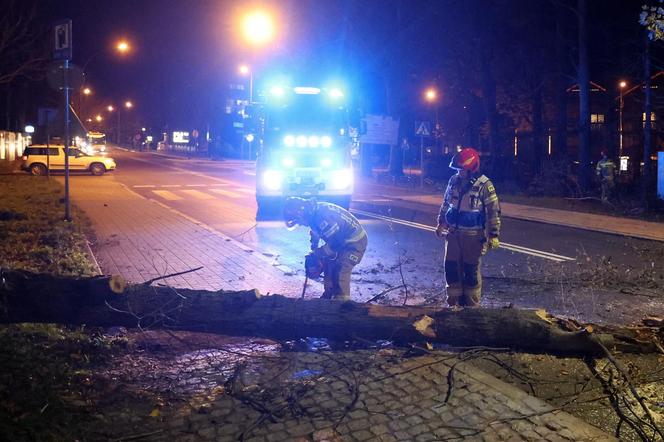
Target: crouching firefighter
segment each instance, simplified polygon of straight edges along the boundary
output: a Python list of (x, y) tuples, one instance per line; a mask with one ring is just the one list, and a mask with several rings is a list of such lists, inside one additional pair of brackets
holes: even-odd
[[(368, 242), (366, 232), (355, 217), (346, 210), (334, 204), (295, 197), (290, 197), (285, 201), (284, 210), (284, 220), (288, 228), (294, 228), (297, 224), (310, 227), (311, 247), (311, 253), (305, 257), (305, 269), (309, 278), (317, 278), (322, 271), (324, 277), (324, 292), (321, 298), (336, 300), (350, 300), (350, 285), (352, 269), (361, 261), (367, 247)], [(319, 246), (321, 238), (325, 244)]]
[(480, 163), (479, 153), (474, 148), (464, 148), (453, 156), (449, 167), (458, 171), (450, 178), (437, 220), (436, 236), (446, 237), (445, 272), (447, 286), (447, 302), (449, 306), (461, 306), (474, 307), (480, 304), (482, 283), (480, 270), (481, 258), (489, 249), (499, 248), (500, 221), (500, 211), (498, 199), (494, 186), (486, 176), (479, 173)]

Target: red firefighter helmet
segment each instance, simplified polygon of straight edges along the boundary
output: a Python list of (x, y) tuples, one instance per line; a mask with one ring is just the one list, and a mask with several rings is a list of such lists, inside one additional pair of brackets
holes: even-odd
[(449, 167), (458, 170), (467, 170), (473, 173), (478, 172), (480, 165), (480, 154), (474, 149), (469, 147), (462, 149), (454, 155), (450, 163)]

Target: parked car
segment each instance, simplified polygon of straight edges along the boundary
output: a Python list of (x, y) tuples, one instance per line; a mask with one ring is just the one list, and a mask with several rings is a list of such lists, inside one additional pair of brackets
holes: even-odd
[[(22, 169), (29, 171), (32, 175), (46, 175), (47, 169), (54, 170), (64, 170), (65, 164), (65, 150), (64, 145), (32, 145), (27, 147), (22, 157)], [(69, 152), (69, 165), (70, 171), (88, 171), (94, 175), (101, 175), (116, 168), (116, 163), (112, 158), (105, 156), (89, 155), (74, 147), (70, 147)]]

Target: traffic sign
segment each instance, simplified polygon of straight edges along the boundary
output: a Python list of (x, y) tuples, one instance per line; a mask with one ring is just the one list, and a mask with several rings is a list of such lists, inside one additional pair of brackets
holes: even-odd
[(53, 58), (57, 60), (72, 60), (72, 20), (61, 20), (63, 21), (56, 22), (53, 29), (54, 33), (54, 45)]
[(429, 121), (416, 121), (415, 124), (415, 133), (417, 136), (424, 137), (429, 137), (431, 134), (431, 125)]
[(76, 89), (80, 88), (84, 81), (84, 75), (81, 69), (70, 63), (61, 61), (59, 62), (55, 62), (48, 67), (47, 72), (47, 82), (50, 87), (55, 90), (62, 90), (65, 86), (65, 78), (64, 71), (67, 70), (67, 87), (70, 89)]

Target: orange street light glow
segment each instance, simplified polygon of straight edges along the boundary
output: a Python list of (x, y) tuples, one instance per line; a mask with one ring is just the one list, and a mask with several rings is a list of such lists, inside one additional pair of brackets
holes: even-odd
[(111, 105), (110, 104), (107, 108), (108, 111), (110, 112), (114, 111), (114, 107)]
[(101, 122), (103, 119), (101, 115), (96, 115), (95, 119), (97, 122)]
[(437, 99), (437, 92), (435, 89), (431, 88), (430, 88), (425, 91), (425, 97), (427, 101), (431, 102)]
[(86, 95), (90, 95), (92, 91), (91, 90), (91, 89), (87, 87), (85, 88), (84, 88), (82, 92)]
[(257, 45), (262, 45), (268, 42), (274, 37), (275, 31), (274, 23), (272, 17), (264, 11), (255, 11), (248, 14), (243, 18), (242, 25), (242, 30), (244, 37), (249, 43)]
[(246, 75), (250, 73), (250, 69), (249, 66), (245, 65), (240, 65), (238, 69), (241, 75)]
[(625, 88), (627, 85), (626, 81), (621, 81), (619, 84), (620, 88)]
[(133, 103), (131, 101), (127, 101), (126, 103), (125, 101), (125, 107), (127, 108), (131, 108), (133, 107)]
[(123, 53), (128, 51), (130, 47), (127, 41), (122, 40), (117, 43), (116, 48), (118, 51)]

